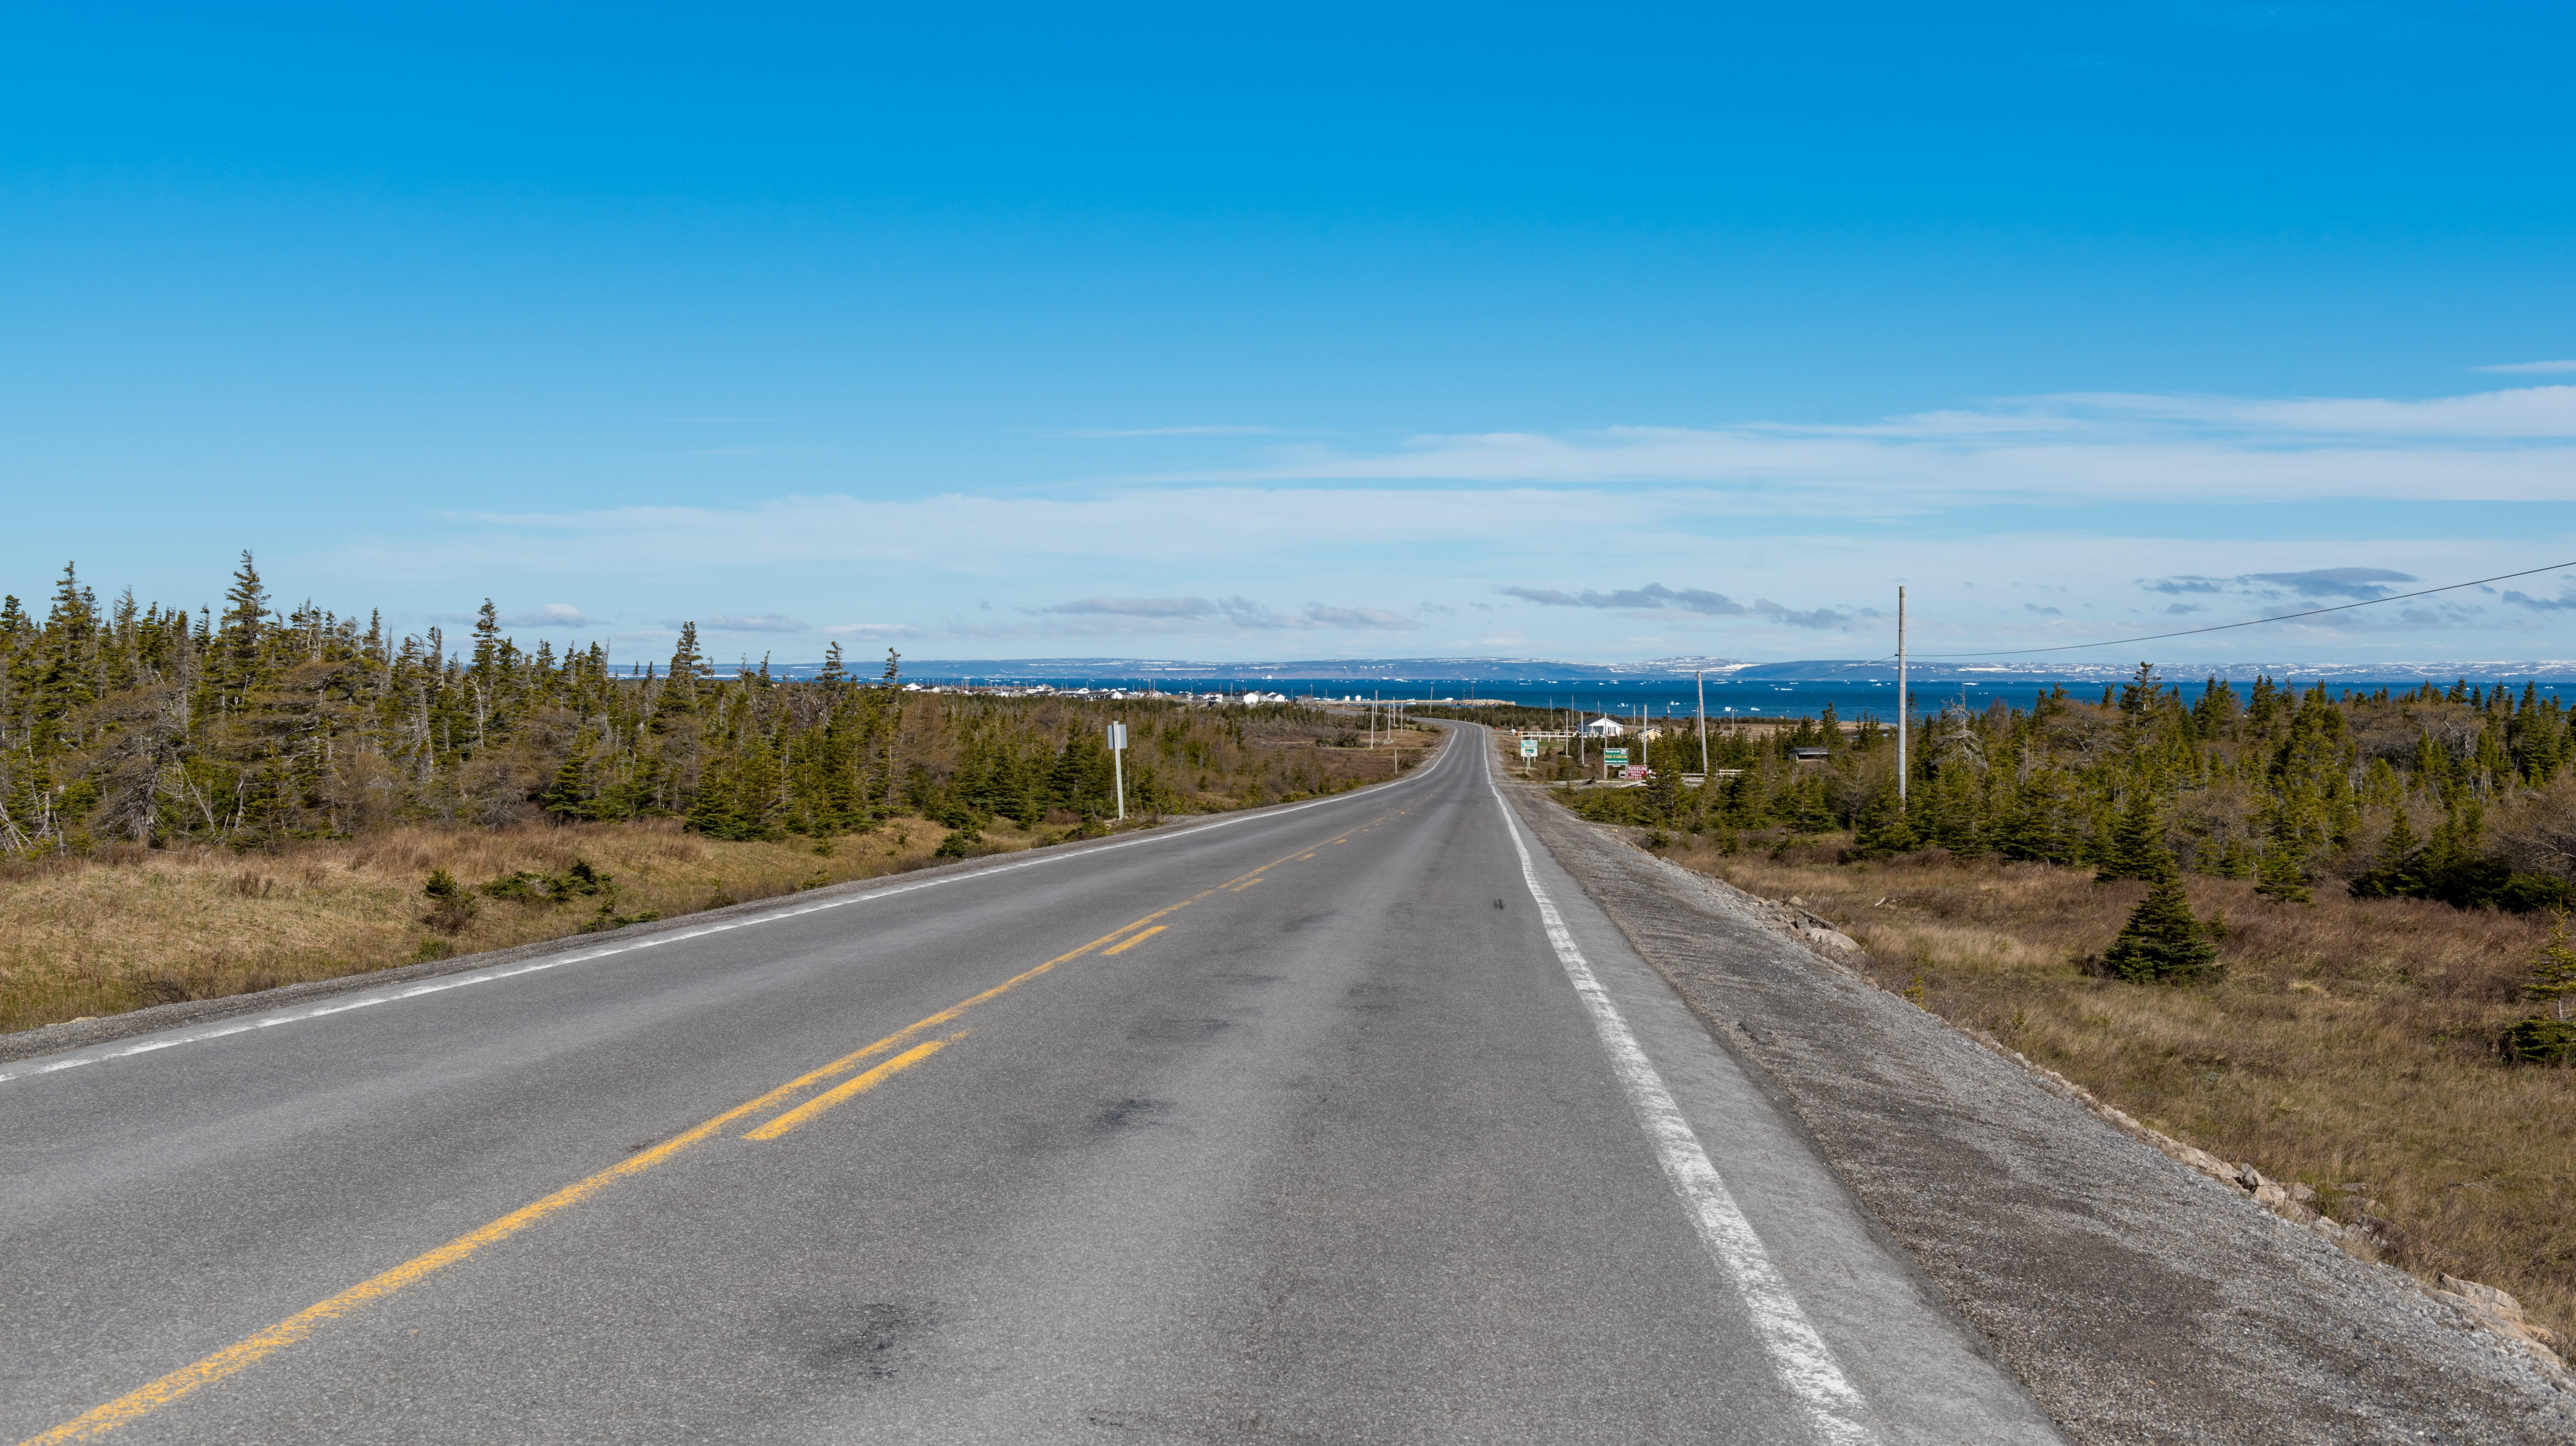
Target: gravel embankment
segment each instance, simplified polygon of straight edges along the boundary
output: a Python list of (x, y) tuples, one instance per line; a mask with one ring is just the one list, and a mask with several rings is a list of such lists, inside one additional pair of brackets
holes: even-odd
[(2038, 1076), (1766, 925), (1749, 896), (1644, 853), (1524, 788), (1512, 789), (1518, 811), (1654, 966), (1809, 1131), (1829, 1164), (2071, 1436), (2083, 1442), (2576, 1442), (2576, 1395), (2565, 1376), (2519, 1352), (2392, 1268), (2366, 1263), (2136, 1140), (2046, 1087)]

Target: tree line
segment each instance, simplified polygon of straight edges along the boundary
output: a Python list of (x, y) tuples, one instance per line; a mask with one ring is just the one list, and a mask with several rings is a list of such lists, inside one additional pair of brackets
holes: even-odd
[(14, 595), (0, 600), (0, 855), (205, 842), (249, 849), (412, 824), (497, 827), (521, 822), (677, 818), (713, 838), (744, 839), (860, 831), (901, 813), (933, 818), (967, 836), (999, 816), (1033, 827), (1053, 817), (1085, 825), (1116, 809), (1103, 723), (1128, 721), (1127, 808), (1150, 816), (1237, 806), (1349, 786), (1310, 746), (1345, 725), (1306, 710), (1272, 707), (1255, 718), (1168, 701), (990, 697), (906, 690), (895, 653), (862, 678), (832, 643), (817, 677), (789, 681), (762, 662), (721, 677), (702, 654), (695, 624), (684, 625), (668, 662), (614, 665), (605, 645), (521, 648), (486, 601), (466, 636), (451, 640), (440, 627), (397, 636), (378, 614), (342, 616), (310, 604), (279, 609), (246, 551), (218, 610), (139, 604), (130, 589), (107, 604), (67, 565), (39, 622)]
[[(2569, 905), (2576, 858), (2576, 746), (2569, 710), (2531, 684), (2330, 691), (2322, 682), (2299, 690), (2259, 676), (2247, 691), (2214, 677), (2195, 686), (2166, 682), (2144, 663), (2129, 682), (2088, 701), (2060, 686), (2021, 709), (1997, 700), (1978, 710), (1953, 701), (1914, 720), (1904, 801), (1898, 799), (1892, 730), (1870, 717), (1849, 728), (1832, 714), (1766, 733), (1713, 732), (1710, 787), (1683, 788), (1675, 770), (1660, 771), (1642, 788), (1571, 791), (1573, 807), (1602, 820), (1733, 837), (1749, 830), (1851, 831), (1856, 855), (1886, 855), (1924, 848), (2095, 867), (2107, 877), (2152, 877), (2162, 856), (2187, 871), (2252, 880), (2273, 897), (2304, 899), (2318, 886), (2518, 910)], [(1801, 761), (1793, 750), (1819, 748), (1821, 760)]]

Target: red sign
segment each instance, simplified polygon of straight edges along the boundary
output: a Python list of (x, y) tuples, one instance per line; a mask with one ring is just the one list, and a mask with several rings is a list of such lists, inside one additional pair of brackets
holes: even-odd
[(1629, 780), (1642, 781), (1647, 779), (1649, 770), (1646, 766), (1638, 764), (1626, 765), (1623, 771), (1623, 776)]

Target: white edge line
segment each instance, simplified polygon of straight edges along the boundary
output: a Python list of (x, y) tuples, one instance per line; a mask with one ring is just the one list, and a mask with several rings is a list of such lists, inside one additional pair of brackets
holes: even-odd
[[(117, 1047), (95, 1046), (79, 1053), (0, 1072), (0, 1083), (306, 1020), (605, 957), (945, 885), (988, 878), (1031, 867), (1089, 858), (1128, 848), (1193, 837), (1198, 833), (1358, 799), (1362, 794), (1343, 794), (1259, 812), (1235, 815), (1074, 852), (1045, 853), (1000, 864), (828, 900), (811, 901), (742, 918), (661, 933), (621, 944), (504, 965), (303, 1010), (269, 1015), (250, 1021)], [(1429, 769), (1379, 785), (1390, 789), (1420, 782), (1443, 770), (1450, 756), (1445, 746)]]
[(1551, 946), (1580, 999), (1641, 1124), (1707, 1252), (1737, 1288), (1778, 1379), (1799, 1400), (1816, 1435), (1831, 1444), (1875, 1442), (1865, 1399), (1847, 1380), (1833, 1354), (1811, 1323), (1665, 1084), (1592, 970), (1541, 882), (1519, 824), (1492, 778), (1489, 759), (1485, 780), (1499, 808)]

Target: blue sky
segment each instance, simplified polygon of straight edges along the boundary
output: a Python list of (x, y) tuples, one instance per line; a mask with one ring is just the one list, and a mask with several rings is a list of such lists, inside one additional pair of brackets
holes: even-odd
[[(7, 8), (0, 72), (0, 588), (40, 596), (68, 558), (103, 590), (207, 601), (246, 546), (280, 593), (425, 627), (493, 598), (524, 634), (609, 639), (640, 658), (694, 617), (717, 657), (899, 647), (916, 656), (1870, 656), (1888, 650), (1893, 587), (1908, 584), (1922, 651), (2048, 646), (2228, 620), (2576, 560), (2576, 191), (2563, 136), (2570, 11), (2537, 5), (1118, 8), (188, 5)], [(2576, 657), (2576, 578), (2557, 575), (2164, 647), (2175, 658), (2466, 659)]]

